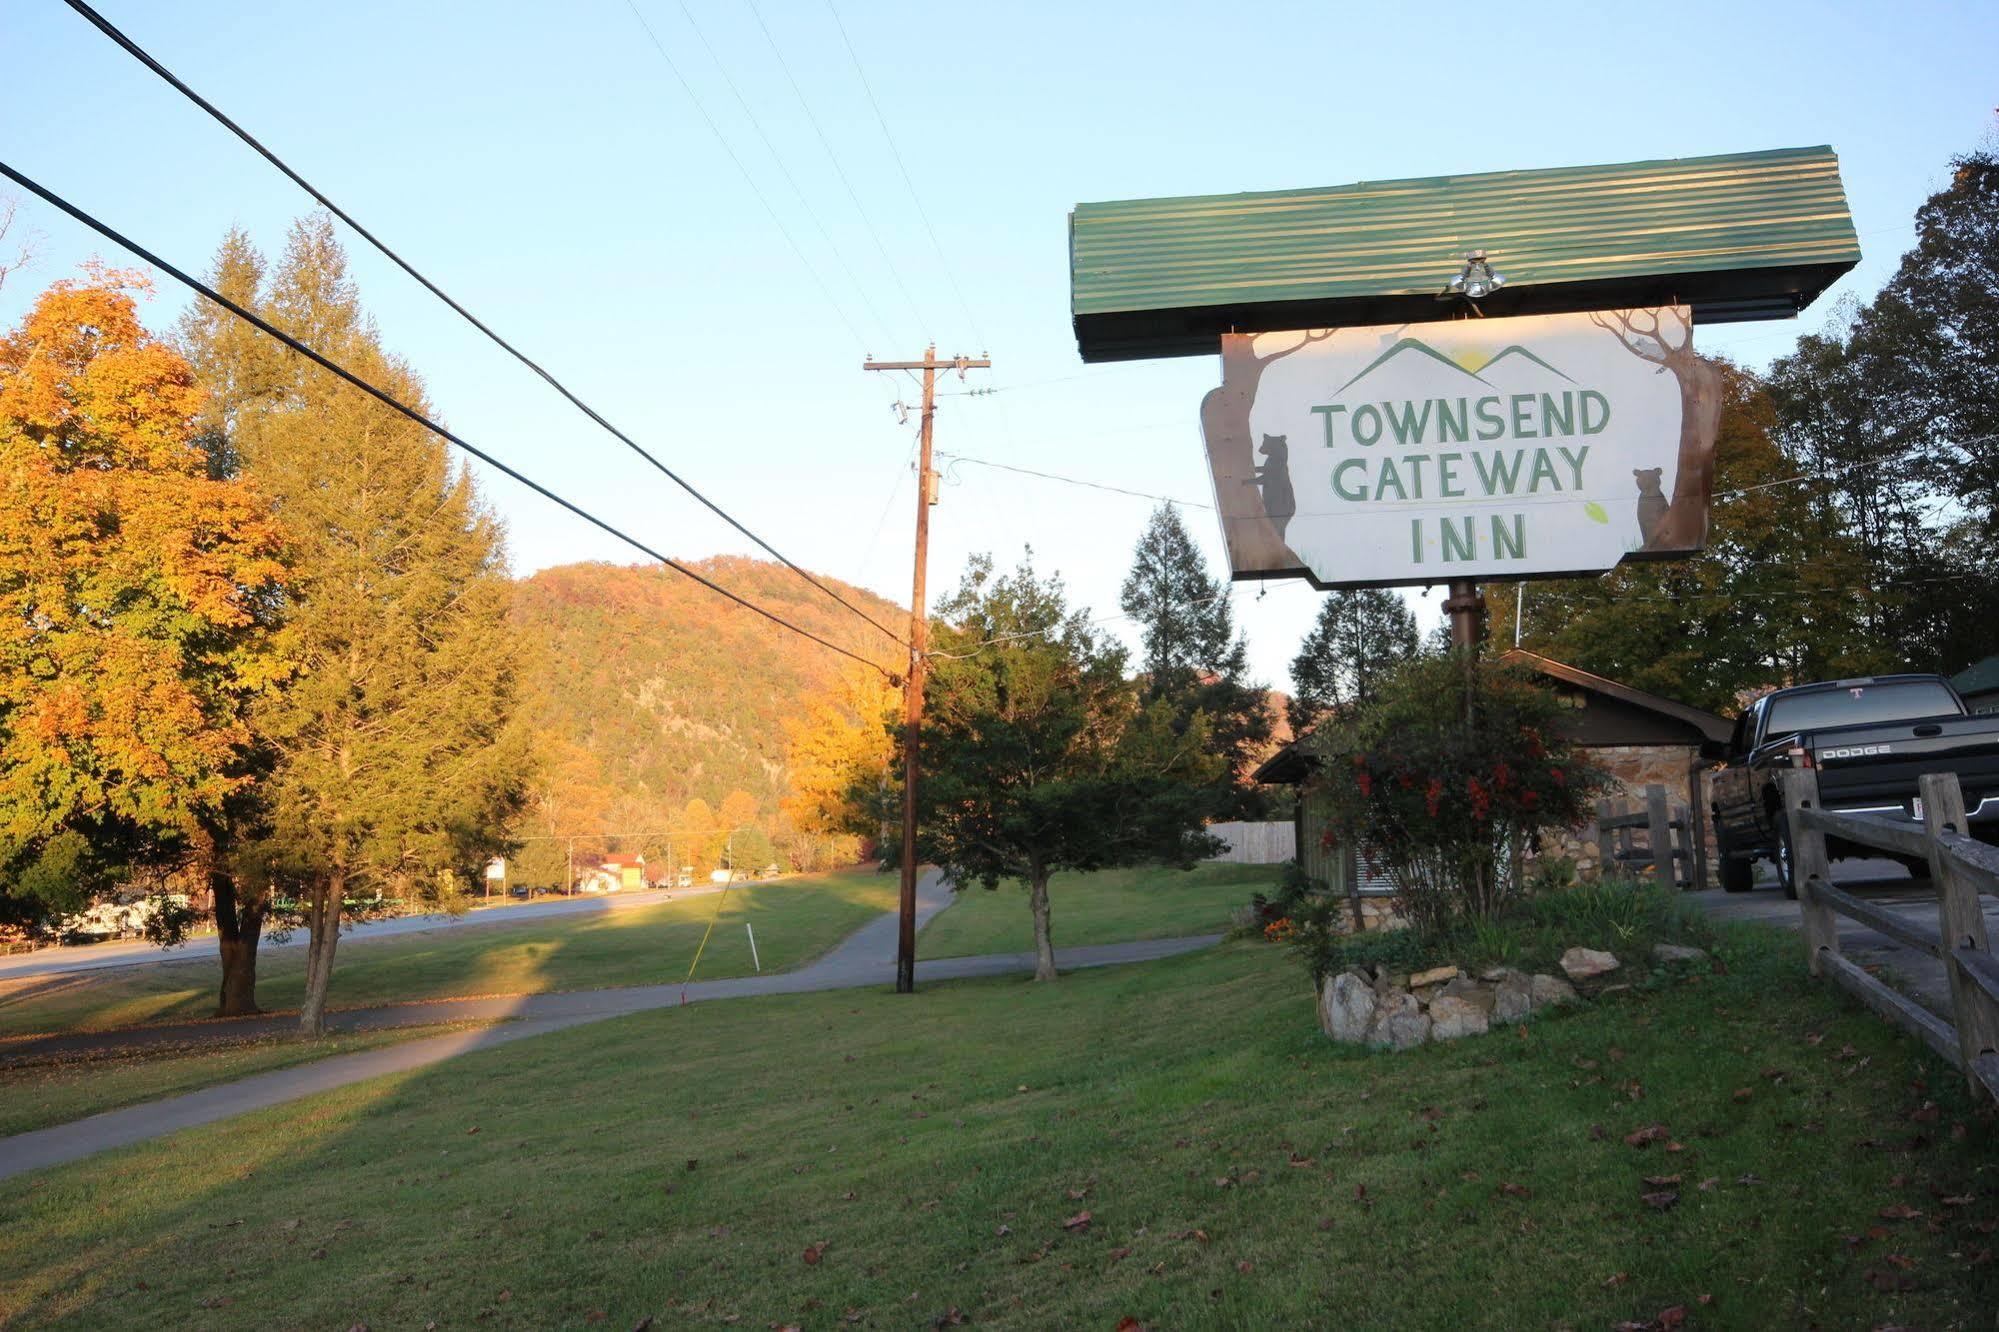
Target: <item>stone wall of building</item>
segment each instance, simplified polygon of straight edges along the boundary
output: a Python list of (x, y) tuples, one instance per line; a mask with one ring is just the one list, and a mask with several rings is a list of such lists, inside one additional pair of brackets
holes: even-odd
[[(1623, 806), (1643, 805), (1647, 785), (1658, 784), (1666, 789), (1669, 805), (1677, 810), (1688, 802), (1688, 769), (1696, 751), (1685, 745), (1595, 747), (1588, 751), (1590, 758), (1609, 773), (1614, 783), (1606, 798)], [(1597, 825), (1594, 817), (1580, 827), (1543, 837), (1540, 855), (1570, 859), (1582, 878), (1593, 878), (1601, 872)], [(1708, 839), (1712, 855), (1712, 835)], [(1702, 800), (1706, 800), (1704, 781)]]

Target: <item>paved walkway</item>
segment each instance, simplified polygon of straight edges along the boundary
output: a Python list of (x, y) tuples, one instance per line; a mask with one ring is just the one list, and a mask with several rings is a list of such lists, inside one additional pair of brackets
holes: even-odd
[[(889, 913), (862, 927), (821, 959), (794, 972), (669, 985), (398, 1005), (335, 1015), (332, 1025), (351, 1030), (485, 1019), (515, 1019), (502, 1026), (423, 1038), (262, 1074), (212, 1088), (92, 1116), (71, 1123), (0, 1139), (0, 1179), (391, 1073), (418, 1069), (464, 1053), (614, 1016), (706, 1000), (893, 984), (897, 919)], [(29, 1050), (144, 1048), (144, 1044), (236, 1039), (268, 1033), (270, 1018), (104, 1032), (9, 1046), (9, 1055)], [(1212, 946), (1222, 936), (1208, 935), (1058, 950), (1058, 965), (1067, 969), (1153, 960)], [(918, 982), (1014, 974), (1034, 969), (1031, 952), (918, 961)], [(918, 927), (953, 899), (934, 871), (918, 885)], [(55, 1046), (97, 1037), (126, 1038), (125, 1044)], [(296, 1019), (279, 1018), (275, 1029), (292, 1030)]]
[[(343, 931), (343, 942), (481, 926), (532, 924), (548, 919), (637, 908), (677, 899), (721, 892), (721, 887), (705, 885), (684, 889), (636, 891), (479, 906), (459, 915), (437, 913), (359, 922)], [(0, 982), (162, 962), (215, 963), (216, 943), (213, 934), (201, 934), (166, 948), (141, 940), (52, 947), (0, 958)], [(294, 930), (284, 943), (265, 937), (260, 952), (304, 945), (308, 935), (304, 930)]]
[[(1941, 1016), (1951, 1012), (1947, 981), (1941, 961), (1843, 916), (1836, 917), (1841, 952), (1862, 965), (1882, 964), (1902, 982), (1911, 994)], [(1832, 878), (1836, 885), (1917, 925), (1934, 932), (1938, 924), (1936, 896), (1928, 878), (1913, 878), (1895, 861), (1854, 859), (1834, 862)], [(1768, 923), (1795, 930), (1801, 927), (1800, 907), (1775, 887), (1773, 873), (1751, 893), (1729, 894), (1718, 889), (1686, 894), (1685, 898), (1717, 920)], [(1999, 937), (1999, 899), (1987, 898), (1982, 902), (1990, 930)]]

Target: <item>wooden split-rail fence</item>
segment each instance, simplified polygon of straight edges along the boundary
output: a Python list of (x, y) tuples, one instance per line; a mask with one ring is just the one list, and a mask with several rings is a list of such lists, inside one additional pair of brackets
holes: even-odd
[[(1975, 1097), (1999, 1097), (1999, 961), (1993, 955), (1980, 902), (1981, 893), (1999, 894), (1999, 850), (1970, 836), (1961, 789), (1955, 773), (1921, 776), (1922, 823), (1824, 810), (1820, 805), (1816, 771), (1802, 770), (1780, 774), (1809, 972), (1837, 983), (1874, 1011), (1911, 1032), (1966, 1075)], [(1937, 927), (1919, 924), (1836, 887), (1830, 882), (1829, 837), (1890, 855), (1927, 862), (1938, 905)], [(1951, 1013), (1942, 1018), (1842, 955), (1837, 932), (1838, 916), (1861, 922), (1888, 937), (1940, 960), (1948, 977)]]
[[(1656, 783), (1646, 786), (1644, 803), (1626, 811), (1607, 799), (1597, 802), (1598, 841), (1601, 867), (1605, 872), (1617, 866), (1652, 868), (1660, 885), (1690, 888), (1705, 886), (1707, 865), (1704, 833), (1685, 805), (1670, 805), (1664, 786)], [(1639, 846), (1635, 834), (1645, 833), (1645, 844)]]

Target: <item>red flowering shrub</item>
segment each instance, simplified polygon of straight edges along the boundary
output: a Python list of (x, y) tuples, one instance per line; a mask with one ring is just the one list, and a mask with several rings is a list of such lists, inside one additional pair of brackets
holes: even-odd
[(1394, 882), (1405, 914), (1421, 927), (1443, 928), (1464, 917), (1488, 918), (1520, 887), (1513, 882), (1512, 848), (1533, 846), (1542, 832), (1583, 823), (1605, 779), (1557, 728), (1564, 711), (1556, 697), (1524, 672), (1480, 662), (1469, 672), (1462, 654), (1414, 659), (1397, 669), (1372, 701), (1359, 706), (1343, 720), (1344, 757), (1327, 764), (1316, 786), (1325, 796), (1333, 838), (1354, 845), (1363, 861)]

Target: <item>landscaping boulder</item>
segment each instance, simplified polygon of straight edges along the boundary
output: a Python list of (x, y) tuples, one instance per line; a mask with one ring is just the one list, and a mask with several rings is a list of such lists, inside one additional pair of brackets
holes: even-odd
[(1455, 965), (1445, 965), (1416, 973), (1409, 978), (1410, 989), (1419, 989), (1430, 986), (1438, 985), (1456, 978), (1461, 974)]
[(1377, 1008), (1377, 997), (1369, 981), (1358, 972), (1348, 971), (1329, 978), (1324, 984), (1320, 1005), (1320, 1019), (1323, 1031), (1335, 1041), (1358, 1044), (1367, 1039)]
[(1661, 963), (1684, 962), (1697, 962), (1705, 959), (1708, 953), (1696, 947), (1657, 942), (1652, 949), (1654, 958)]
[(1565, 951), (1558, 963), (1571, 981), (1579, 981), (1593, 978), (1617, 969), (1621, 964), (1613, 954), (1603, 951), (1579, 947), (1575, 947)]
[(1501, 969), (1502, 973), (1497, 979), (1493, 989), (1494, 1005), (1491, 1016), (1495, 1021), (1512, 1022), (1525, 1017), (1538, 1005), (1534, 983), (1528, 975), (1517, 970)]
[(1370, 1028), (1368, 1042), (1372, 1045), (1402, 1050), (1412, 1048), (1425, 1042), (1430, 1036), (1431, 1019), (1422, 1009), (1415, 996), (1404, 991), (1395, 990), (1381, 1000)]
[(1430, 1004), (1428, 1014), (1431, 1024), (1431, 1037), (1436, 1040), (1450, 1040), (1466, 1036), (1485, 1033), (1489, 1026), (1486, 1012), (1467, 998), (1440, 993)]
[(1566, 980), (1548, 974), (1536, 974), (1531, 979), (1530, 984), (1532, 1004), (1535, 1009), (1543, 1007), (1578, 1000), (1578, 994), (1574, 987)]

